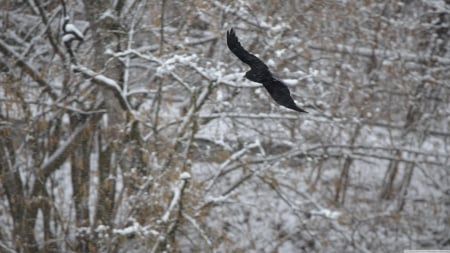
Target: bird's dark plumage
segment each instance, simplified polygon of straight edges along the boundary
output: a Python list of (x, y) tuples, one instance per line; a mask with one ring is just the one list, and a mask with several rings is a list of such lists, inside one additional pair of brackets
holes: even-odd
[(251, 69), (247, 72), (246, 71), (245, 77), (250, 80), (255, 82), (262, 83), (273, 99), (279, 104), (286, 107), (299, 112), (306, 112), (306, 111), (298, 107), (295, 103), (291, 96), (288, 88), (285, 83), (284, 83), (273, 75), (265, 64), (260, 59), (243, 48), (238, 39), (233, 29), (230, 29), (227, 33), (227, 44), (232, 53), (236, 55), (240, 60), (250, 66)]

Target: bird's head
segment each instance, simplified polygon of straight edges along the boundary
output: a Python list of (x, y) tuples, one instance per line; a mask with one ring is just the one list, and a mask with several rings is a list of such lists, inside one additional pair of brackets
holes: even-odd
[(263, 78), (258, 72), (251, 70), (247, 72), (246, 71), (245, 78), (246, 78), (251, 81), (256, 82), (257, 82), (261, 83), (263, 80)]

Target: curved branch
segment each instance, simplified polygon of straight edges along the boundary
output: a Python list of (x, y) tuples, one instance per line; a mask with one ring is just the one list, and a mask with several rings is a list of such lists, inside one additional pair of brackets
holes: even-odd
[(12, 58), (12, 61), (16, 62), (17, 66), (18, 66), (36, 82), (37, 82), (39, 86), (44, 87), (45, 91), (47, 91), (52, 99), (55, 100), (57, 99), (57, 94), (53, 92), (51, 87), (43, 78), (39, 73), (37, 70), (36, 70), (29, 64), (17, 53), (7, 44), (1, 39), (0, 40), (0, 52), (1, 52), (8, 57)]
[(126, 97), (123, 93), (121, 89), (119, 84), (116, 81), (101, 74), (99, 74), (92, 70), (86, 67), (79, 65), (74, 65), (74, 71), (80, 72), (89, 78), (92, 78), (93, 82), (107, 88), (108, 89), (112, 91), (118, 99), (121, 105), (122, 109), (132, 112), (133, 111), (131, 106), (130, 106)]
[[(64, 54), (53, 38), (52, 30), (50, 29), (50, 25), (46, 16), (43, 8), (38, 0), (34, 0), (35, 4), (37, 7), (42, 20), (46, 28), (45, 31), (49, 41), (52, 47), (57, 54), (63, 59), (64, 59)], [(64, 7), (64, 11), (65, 13), (65, 9)]]
[(46, 178), (64, 163), (67, 158), (71, 153), (75, 145), (79, 143), (82, 138), (80, 137), (86, 129), (89, 129), (89, 125), (99, 120), (103, 114), (99, 113), (89, 118), (85, 123), (80, 125), (76, 127), (72, 133), (67, 139), (67, 140), (60, 144), (58, 148), (41, 164), (39, 172), (39, 178)]

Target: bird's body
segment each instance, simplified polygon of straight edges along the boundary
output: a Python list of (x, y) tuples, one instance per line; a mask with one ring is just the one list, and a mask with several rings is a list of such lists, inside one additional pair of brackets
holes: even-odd
[(227, 32), (227, 44), (232, 53), (236, 55), (240, 60), (249, 65), (251, 69), (247, 73), (246, 71), (245, 77), (250, 80), (256, 82), (263, 84), (263, 85), (269, 93), (272, 98), (280, 105), (299, 112), (306, 112), (306, 111), (298, 107), (295, 103), (291, 96), (288, 88), (285, 83), (273, 75), (270, 71), (266, 64), (259, 59), (259, 58), (245, 50), (240, 43), (233, 29), (232, 29)]

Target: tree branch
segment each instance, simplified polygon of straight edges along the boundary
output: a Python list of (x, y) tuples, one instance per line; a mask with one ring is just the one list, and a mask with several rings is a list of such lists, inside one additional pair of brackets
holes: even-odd
[(39, 86), (44, 87), (44, 89), (50, 96), (53, 100), (57, 100), (57, 94), (53, 92), (51, 87), (43, 78), (39, 73), (37, 70), (36, 70), (30, 65), (17, 53), (8, 45), (1, 39), (0, 40), (0, 51), (5, 55), (8, 57), (12, 58), (12, 61), (16, 62), (17, 65), (22, 68), (23, 71), (30, 76), (33, 80), (39, 84)]
[(306, 44), (306, 46), (314, 50), (325, 51), (331, 53), (335, 53), (355, 55), (366, 57), (371, 57), (375, 56), (382, 59), (397, 60), (409, 61), (422, 63), (425, 62), (430, 62), (430, 61), (442, 64), (443, 65), (450, 65), (450, 59), (442, 57), (431, 55), (422, 55), (402, 50), (398, 50), (394, 51), (386, 49), (377, 49), (361, 47), (356, 47), (342, 44), (326, 45), (311, 42)]

